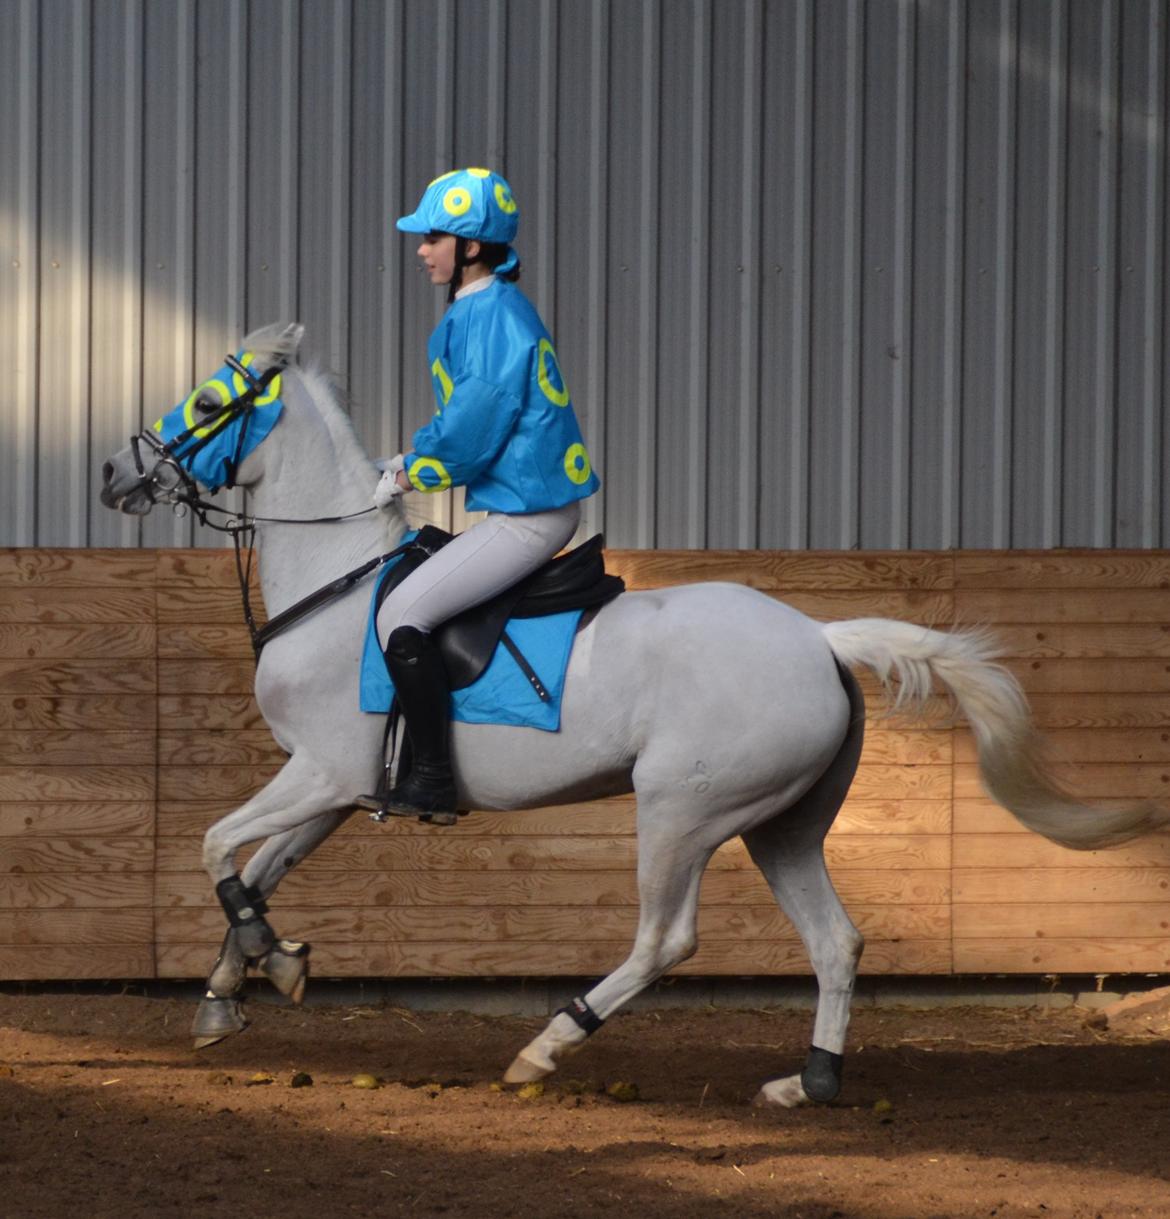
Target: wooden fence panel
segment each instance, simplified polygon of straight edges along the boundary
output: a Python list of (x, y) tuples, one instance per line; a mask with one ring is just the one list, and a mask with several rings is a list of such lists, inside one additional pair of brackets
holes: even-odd
[[(1066, 787), (1091, 802), (1170, 798), (1170, 558), (1161, 553), (1058, 552), (1041, 554), (961, 554), (955, 558), (955, 607), (961, 621), (992, 623), (1006, 645), (1010, 666), (1030, 696), (1040, 724), (1049, 730), (1049, 755)], [(974, 747), (967, 731), (955, 732), (954, 803), (954, 969), (958, 972), (1163, 972), (1170, 968), (1170, 835), (1162, 834), (1109, 851), (1078, 852), (1061, 848), (1026, 832), (982, 793), (977, 780)]]
[[(252, 795), (284, 762), (252, 699), (253, 664), (228, 551), (0, 551), (0, 978), (202, 977), (222, 937), (223, 920), (199, 863), (205, 827)], [(1170, 966), (1170, 835), (1109, 852), (1066, 852), (1030, 835), (980, 791), (970, 734), (949, 728), (942, 699), (923, 722), (881, 714), (876, 680), (860, 674), (873, 709), (856, 783), (827, 843), (827, 860), (843, 901), (867, 940), (864, 973), (1161, 971)], [(1170, 798), (1170, 558), (1148, 553), (929, 553), (615, 552), (608, 561), (636, 589), (707, 579), (746, 583), (822, 618), (894, 616), (933, 626), (983, 622), (993, 625), (1051, 740), (1051, 755), (1070, 787), (1092, 799)], [(358, 814), (283, 883), (272, 910), (278, 931), (313, 941), (315, 972), (325, 976), (537, 976), (604, 973), (627, 953), (637, 917), (632, 799), (624, 798), (509, 814), (478, 813), (452, 832), (399, 822), (378, 827)], [(739, 842), (718, 851), (703, 883), (699, 953), (678, 972), (715, 975), (809, 973), (805, 952)]]
[(155, 976), (153, 887), (155, 803), (156, 665), (155, 556), (148, 552), (112, 550), (0, 550), (0, 979), (51, 979)]

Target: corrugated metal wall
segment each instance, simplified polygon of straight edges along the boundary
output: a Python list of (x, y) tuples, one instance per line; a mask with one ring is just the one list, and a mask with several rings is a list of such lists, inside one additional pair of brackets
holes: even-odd
[(869, 0), (2, 0), (0, 21), (0, 545), (186, 545), (192, 526), (159, 513), (139, 527), (97, 505), (100, 460), (187, 391), (249, 327), (294, 315), (309, 324), (307, 346), (346, 378), (359, 431), (372, 452), (392, 453), (432, 411), (423, 348), (442, 301), (414, 270), (413, 250), (390, 226), (434, 173), (457, 164), (493, 164), (510, 176), (521, 205), (525, 285), (552, 327), (591, 450), (606, 482), (590, 522), (623, 547), (943, 547), (1164, 546), (1170, 538), (1167, 303), (1167, 6), (1164, 0)]

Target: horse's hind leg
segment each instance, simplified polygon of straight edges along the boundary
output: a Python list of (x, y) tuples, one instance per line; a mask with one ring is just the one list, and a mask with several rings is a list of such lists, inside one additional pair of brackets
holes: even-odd
[(770, 840), (765, 826), (744, 836), (751, 855), (760, 867), (779, 902), (804, 943), (817, 978), (819, 992), (812, 1043), (805, 1069), (799, 1074), (765, 1083), (755, 1102), (791, 1107), (811, 1101), (831, 1101), (839, 1092), (844, 1044), (857, 965), (864, 942), (842, 907), (826, 870), (820, 842), (797, 850), (781, 834)]
[(554, 1071), (560, 1058), (580, 1046), (610, 1014), (668, 970), (693, 955), (697, 946), (697, 909), (701, 876), (716, 844), (704, 842), (704, 811), (679, 808), (675, 797), (653, 798), (638, 792), (638, 884), (640, 904), (639, 924), (633, 948), (627, 960), (587, 993), (556, 1014), (544, 1031), (518, 1054), (505, 1075), (505, 1083), (522, 1083), (540, 1079)]
[(824, 864), (823, 841), (852, 783), (861, 749), (864, 710), (856, 683), (849, 673), (842, 673), (851, 701), (851, 728), (834, 762), (808, 793), (790, 809), (742, 835), (747, 848), (804, 943), (817, 977), (819, 993), (812, 1044), (803, 1073), (765, 1083), (755, 1102), (791, 1107), (811, 1101), (831, 1101), (839, 1092), (843, 1052), (853, 990), (863, 940), (840, 903)]

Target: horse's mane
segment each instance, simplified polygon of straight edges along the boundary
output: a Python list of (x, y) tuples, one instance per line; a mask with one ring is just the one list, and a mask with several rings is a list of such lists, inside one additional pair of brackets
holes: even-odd
[(355, 444), (365, 456), (365, 450), (358, 436), (349, 410), (350, 397), (339, 375), (314, 360), (304, 365), (298, 365), (297, 370), (318, 408), (334, 442), (340, 448)]
[[(258, 363), (264, 364), (275, 359), (282, 360), (295, 370), (317, 410), (335, 448), (340, 453), (354, 448), (364, 460), (371, 461), (356, 431), (349, 408), (350, 399), (341, 377), (312, 358), (302, 365), (296, 359), (304, 328), (298, 323), (275, 323), (253, 332), (244, 338), (245, 349), (253, 352)], [(388, 536), (395, 536), (394, 513), (386, 513)]]
[[(342, 450), (354, 444), (365, 456), (365, 450), (353, 426), (347, 393), (338, 374), (325, 369), (316, 359), (301, 365), (296, 363), (296, 369), (318, 409), (334, 443)], [(244, 338), (245, 349), (253, 353), (261, 365), (277, 359), (294, 366), (304, 328), (298, 323), (274, 323), (253, 332)]]

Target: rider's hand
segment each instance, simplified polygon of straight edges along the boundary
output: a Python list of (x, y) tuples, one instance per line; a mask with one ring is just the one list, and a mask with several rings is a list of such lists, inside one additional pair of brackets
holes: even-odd
[(400, 454), (390, 460), (374, 492), (373, 501), (376, 507), (385, 508), (395, 499), (404, 494), (406, 490), (399, 480), (399, 475), (404, 469), (404, 456)]

